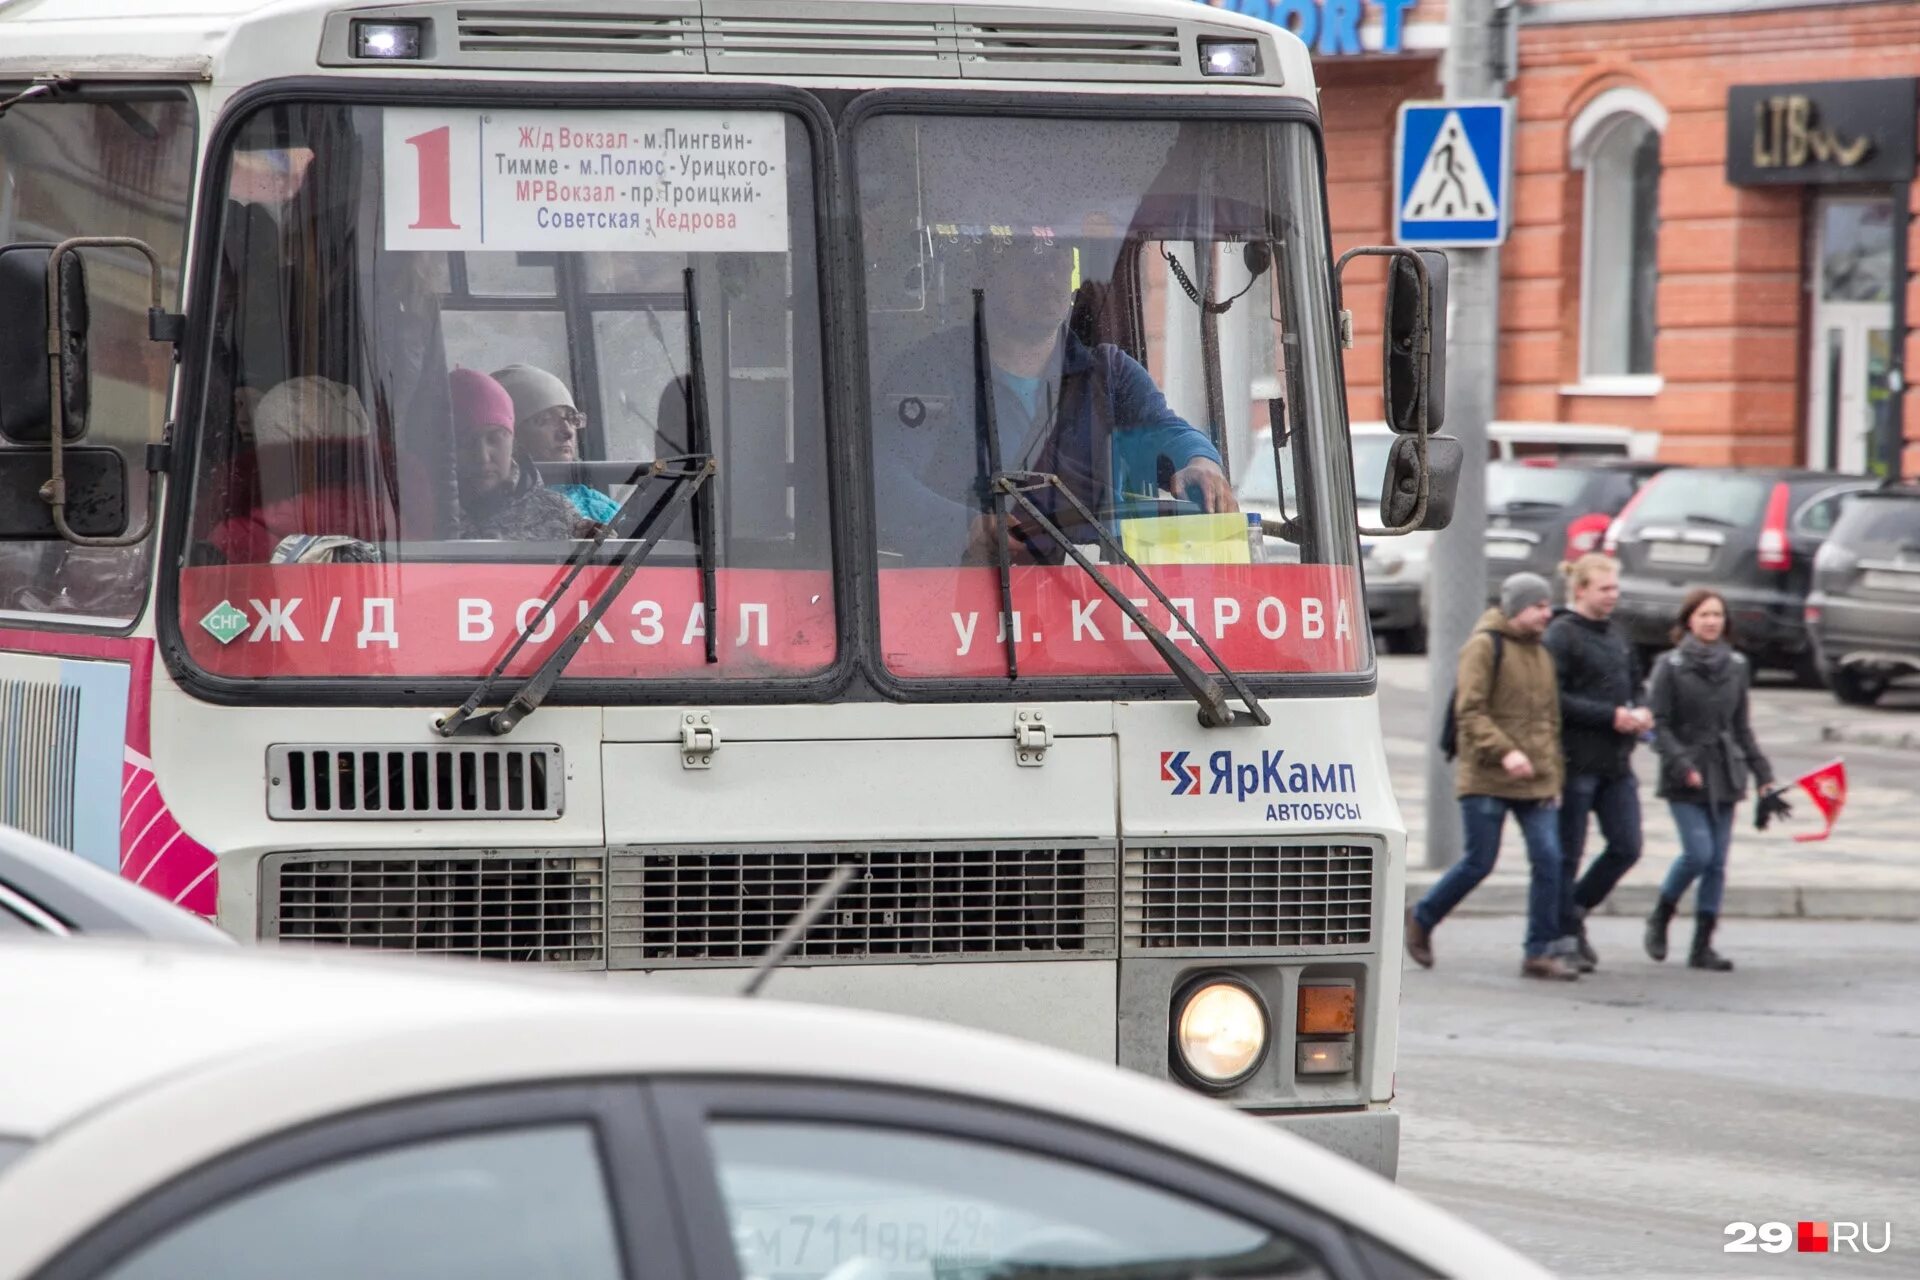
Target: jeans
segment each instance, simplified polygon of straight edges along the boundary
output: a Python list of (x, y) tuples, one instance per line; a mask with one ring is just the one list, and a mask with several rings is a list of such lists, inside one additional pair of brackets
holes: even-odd
[(1718, 915), (1724, 893), (1726, 869), (1734, 817), (1734, 806), (1730, 804), (1709, 805), (1671, 800), (1669, 804), (1680, 837), (1682, 852), (1672, 865), (1663, 883), (1662, 896), (1676, 905), (1695, 879), (1700, 880), (1694, 913)]
[(1504, 821), (1509, 811), (1515, 816), (1527, 848), (1531, 873), (1525, 951), (1529, 958), (1546, 955), (1551, 944), (1560, 936), (1561, 866), (1557, 813), (1551, 802), (1514, 800), (1482, 795), (1472, 795), (1459, 797), (1465, 847), (1461, 859), (1448, 869), (1414, 908), (1414, 917), (1424, 929), (1433, 929), (1494, 869)]
[[(1614, 777), (1586, 774), (1569, 775), (1563, 794), (1559, 814), (1559, 833), (1562, 855), (1562, 934), (1579, 932), (1579, 914), (1601, 904), (1627, 871), (1638, 861), (1642, 851), (1642, 821), (1637, 780), (1630, 772)], [(1607, 845), (1582, 877), (1579, 868), (1584, 854), (1590, 815), (1596, 818)]]

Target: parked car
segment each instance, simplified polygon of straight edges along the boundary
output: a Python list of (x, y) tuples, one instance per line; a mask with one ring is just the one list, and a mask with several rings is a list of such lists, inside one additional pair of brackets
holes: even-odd
[(1621, 457), (1651, 462), (1658, 452), (1659, 432), (1617, 426), (1575, 423), (1495, 420), (1488, 426), (1489, 460), (1511, 461), (1532, 458), (1556, 459)]
[(232, 945), (233, 939), (208, 921), (67, 850), (11, 826), (0, 824), (0, 940), (16, 934), (37, 934), (58, 937), (86, 934), (129, 936), (164, 941)]
[[(1397, 537), (1361, 537), (1365, 596), (1371, 628), (1378, 644), (1393, 651), (1416, 653), (1425, 651), (1426, 603), (1430, 556), (1436, 533), (1420, 531)], [(1489, 460), (1577, 458), (1581, 460), (1650, 458), (1658, 442), (1657, 434), (1603, 425), (1495, 421), (1488, 426)], [(1379, 499), (1393, 436), (1384, 422), (1354, 422), (1350, 429), (1359, 524), (1379, 528)], [(1279, 500), (1269, 444), (1264, 436), (1256, 441), (1246, 473), (1237, 479), (1237, 494), (1243, 509), (1275, 515)]]
[(1487, 473), (1487, 524), (1485, 542), (1488, 601), (1498, 600), (1500, 583), (1511, 574), (1527, 570), (1556, 583), (1558, 565), (1579, 555), (1599, 550), (1612, 520), (1646, 481), (1668, 465), (1653, 461), (1601, 457), (1489, 462)]
[(1920, 486), (1903, 484), (1862, 492), (1850, 498), (1814, 559), (1812, 589), (1805, 608), (1805, 618), (1822, 677), (1842, 703), (1872, 705), (1896, 679), (1920, 674)]
[(1728, 603), (1734, 643), (1758, 666), (1786, 668), (1807, 684), (1820, 678), (1804, 617), (1815, 552), (1834, 525), (1846, 498), (1876, 484), (1871, 478), (1797, 469), (1699, 469), (1666, 470), (1645, 483), (1609, 528), (1603, 546), (1621, 562), (1621, 595), (1617, 613), (1634, 643), (1649, 656), (1668, 647), (1680, 604), (1689, 590), (1707, 584), (1722, 594)]
[(903, 1018), (773, 1001), (652, 995), (433, 960), (148, 946), (19, 944), (0, 947), (0, 1149), (0, 1280), (40, 1277), (461, 1277), (465, 1280), (664, 1280), (692, 1276), (930, 1280), (943, 1275), (1127, 1275), (1152, 1280), (1237, 1274), (1363, 1280), (1546, 1276), (1507, 1247), (1355, 1164), (1258, 1120), (1134, 1073), (1001, 1037)]

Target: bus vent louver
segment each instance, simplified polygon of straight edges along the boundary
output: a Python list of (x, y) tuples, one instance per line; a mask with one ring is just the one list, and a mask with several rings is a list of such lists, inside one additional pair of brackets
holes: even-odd
[(309, 943), (596, 968), (604, 965), (604, 855), (557, 852), (465, 850), (416, 854), (378, 852), (273, 854), (262, 860), (262, 936), (284, 943)]
[(1130, 23), (1116, 18), (1096, 26), (1038, 20), (1028, 15), (996, 21), (987, 17), (967, 22), (965, 9), (960, 22), (960, 73), (974, 77), (1026, 77), (1064, 73), (1078, 77), (1124, 77), (1128, 79), (1182, 79), (1197, 70), (1188, 66), (1187, 55), (1192, 45), (1175, 23)]
[[(0, 679), (0, 822), (67, 848), (73, 846), (83, 687), (78, 684)], [(135, 796), (130, 816), (144, 797)]]
[(881, 963), (1110, 957), (1116, 953), (1115, 851), (1104, 845), (968, 847), (940, 843), (869, 848), (738, 847), (615, 849), (612, 854), (608, 893), (608, 960), (610, 969), (754, 964), (839, 863), (852, 862), (863, 871), (800, 943), (791, 964)]
[(920, 74), (946, 77), (957, 74), (952, 27), (921, 16), (877, 17), (862, 13), (830, 17), (795, 16), (764, 11), (737, 14), (710, 4), (704, 24), (707, 68), (717, 74), (775, 70), (793, 74), (844, 74), (855, 68), (866, 74)]
[(1249, 843), (1196, 846), (1129, 845), (1125, 850), (1122, 919), (1123, 952), (1130, 954), (1185, 948), (1218, 950), (1367, 945), (1372, 939), (1375, 851), (1362, 845), (1270, 845)]
[(268, 817), (279, 820), (554, 819), (564, 812), (564, 767), (561, 749), (555, 744), (394, 746), (390, 745), (275, 745), (268, 749)]
[(699, 61), (701, 37), (697, 7), (688, 3), (682, 12), (640, 14), (584, 8), (580, 11), (490, 8), (461, 8), (456, 11), (455, 36), (456, 57), (439, 59), (443, 65), (551, 65), (558, 69), (655, 69), (662, 60)]

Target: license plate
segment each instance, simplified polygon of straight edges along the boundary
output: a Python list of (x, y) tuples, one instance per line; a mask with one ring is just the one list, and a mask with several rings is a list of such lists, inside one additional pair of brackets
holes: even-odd
[(1006, 1223), (994, 1206), (978, 1204), (945, 1204), (917, 1199), (859, 1204), (810, 1204), (801, 1199), (780, 1203), (734, 1205), (732, 1217), (735, 1239), (753, 1275), (821, 1275), (864, 1261), (863, 1275), (887, 1280), (917, 1280), (947, 1270), (977, 1269), (984, 1274), (1003, 1252), (996, 1237), (1006, 1226), (1037, 1225), (1033, 1223)]
[(1532, 545), (1518, 540), (1490, 538), (1485, 543), (1486, 558), (1507, 561), (1514, 561), (1527, 559)]
[(1868, 589), (1893, 591), (1907, 593), (1920, 593), (1920, 571), (1912, 572), (1885, 570), (1865, 570), (1862, 576), (1861, 585)]
[(1713, 556), (1713, 548), (1708, 544), (1676, 542), (1654, 542), (1649, 545), (1648, 558), (1650, 563), (1693, 566), (1700, 566), (1709, 563)]

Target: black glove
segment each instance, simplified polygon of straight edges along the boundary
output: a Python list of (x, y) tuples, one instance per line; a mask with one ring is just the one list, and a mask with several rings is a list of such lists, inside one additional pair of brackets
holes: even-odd
[(1775, 817), (1790, 817), (1793, 811), (1784, 796), (1784, 792), (1763, 790), (1757, 798), (1754, 822), (1756, 829), (1764, 830)]

